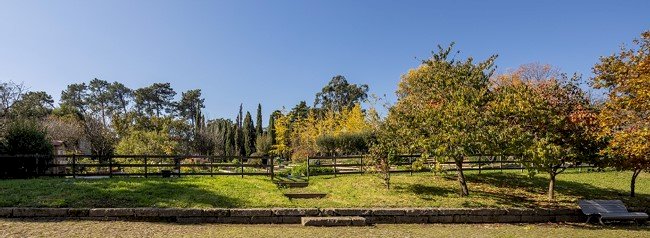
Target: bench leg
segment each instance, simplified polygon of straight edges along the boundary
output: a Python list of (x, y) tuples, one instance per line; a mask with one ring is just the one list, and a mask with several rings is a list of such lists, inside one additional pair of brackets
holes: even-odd
[(602, 216), (600, 216), (599, 219), (598, 218), (600, 224), (604, 226), (605, 225), (602, 220)]

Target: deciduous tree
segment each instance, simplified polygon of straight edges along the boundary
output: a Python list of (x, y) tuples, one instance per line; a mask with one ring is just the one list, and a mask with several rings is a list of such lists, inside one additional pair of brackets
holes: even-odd
[(398, 100), (395, 106), (389, 111), (388, 120), (399, 128), (397, 134), (409, 135), (413, 147), (420, 152), (436, 155), (443, 159), (450, 159), (455, 162), (457, 169), (457, 174), (461, 196), (467, 196), (469, 192), (463, 170), (462, 164), (466, 157), (480, 153), (486, 148), (486, 106), (490, 99), (489, 79), (494, 70), (494, 61), (497, 56), (491, 56), (487, 60), (476, 63), (470, 58), (460, 61), (451, 56), (453, 43), (447, 49), (439, 47), (439, 51), (434, 53), (430, 59), (424, 60), (418, 68), (411, 70), (402, 77), (397, 89)]
[(607, 90), (607, 100), (604, 104), (601, 112), (598, 117), (602, 129), (602, 136), (611, 140), (604, 152), (612, 159), (611, 164), (620, 169), (633, 170), (630, 186), (630, 195), (635, 197), (635, 182), (641, 171), (650, 171), (650, 36), (650, 30), (641, 34), (641, 38), (634, 40), (634, 47), (629, 49), (622, 47), (619, 53), (601, 58), (599, 63), (594, 66), (593, 71), (595, 75), (592, 79), (595, 87)]

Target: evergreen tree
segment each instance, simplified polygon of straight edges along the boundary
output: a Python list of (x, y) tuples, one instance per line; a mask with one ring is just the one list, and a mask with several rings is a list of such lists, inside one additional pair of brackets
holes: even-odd
[(242, 133), (243, 131), (243, 140), (244, 138), (243, 144), (244, 148), (245, 156), (249, 156), (253, 153), (255, 152), (255, 130), (250, 112), (247, 112), (245, 118), (243, 122)]
[(256, 128), (255, 126), (256, 135), (257, 137), (262, 136), (263, 132), (262, 121), (262, 111), (261, 104), (258, 104), (257, 113)]
[(60, 104), (75, 108), (81, 113), (86, 113), (88, 106), (88, 86), (84, 83), (79, 84), (72, 84), (68, 85), (66, 89), (61, 92)]
[(239, 112), (236, 118), (236, 122), (234, 128), (233, 127), (234, 139), (234, 155), (237, 156), (244, 156), (245, 154), (244, 141), (244, 137), (242, 127), (242, 109), (243, 105), (241, 103), (240, 105)]
[(275, 122), (275, 115), (280, 112), (276, 111), (270, 114), (269, 123), (267, 129), (268, 134), (271, 141), (271, 145), (274, 145), (276, 142), (276, 135), (274, 126)]
[(329, 83), (324, 87), (322, 88), (321, 92), (317, 93), (314, 105), (328, 111), (341, 112), (346, 109), (350, 109), (357, 103), (364, 101), (367, 97), (368, 85), (364, 84), (360, 85), (347, 83), (346, 77), (339, 75), (333, 77)]

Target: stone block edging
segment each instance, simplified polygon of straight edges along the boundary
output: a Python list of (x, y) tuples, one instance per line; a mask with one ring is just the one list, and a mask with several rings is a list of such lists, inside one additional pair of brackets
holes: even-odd
[[(301, 217), (364, 217), (368, 223), (402, 224), (413, 223), (417, 224), (430, 223), (535, 223), (558, 222), (585, 222), (586, 218), (579, 209), (539, 209), (517, 208), (252, 208), (248, 209), (230, 208), (209, 208), (205, 209), (195, 208), (48, 208), (0, 207), (0, 218), (69, 219), (98, 220), (151, 220), (187, 223), (215, 223), (238, 224), (301, 224)], [(649, 211), (649, 208), (630, 208), (629, 211)]]

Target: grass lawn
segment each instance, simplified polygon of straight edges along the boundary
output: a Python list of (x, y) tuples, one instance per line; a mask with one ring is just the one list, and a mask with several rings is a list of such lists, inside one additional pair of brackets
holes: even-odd
[(650, 174), (642, 172), (637, 181), (637, 198), (628, 197), (630, 172), (574, 172), (568, 171), (558, 176), (556, 202), (549, 202), (546, 198), (547, 180), (544, 174), (531, 178), (522, 173), (516, 172), (501, 173), (497, 172), (481, 173), (469, 172), (467, 176), (469, 183), (470, 197), (457, 196), (458, 186), (454, 176), (435, 176), (431, 173), (404, 174), (392, 176), (392, 188), (386, 191), (378, 177), (371, 175), (322, 176), (312, 177), (308, 188), (289, 190), (324, 192), (328, 194), (327, 198), (304, 200), (298, 199), (290, 200), (281, 195), (289, 189), (279, 189), (266, 177), (258, 177), (252, 176), (243, 178), (226, 176), (214, 177), (190, 177), (166, 179), (158, 178), (62, 179), (0, 180), (0, 207), (552, 207), (556, 206), (575, 207), (577, 199), (621, 199), (629, 206), (650, 206)]
[(537, 225), (487, 224), (483, 225), (453, 224), (408, 225), (379, 225), (371, 227), (345, 227), (329, 228), (303, 227), (299, 225), (220, 225), (216, 224), (186, 225), (163, 223), (131, 222), (65, 221), (37, 221), (15, 220), (0, 220), (0, 237), (397, 237), (620, 237), (650, 237), (650, 226), (622, 225), (604, 227), (580, 224), (541, 224)]

